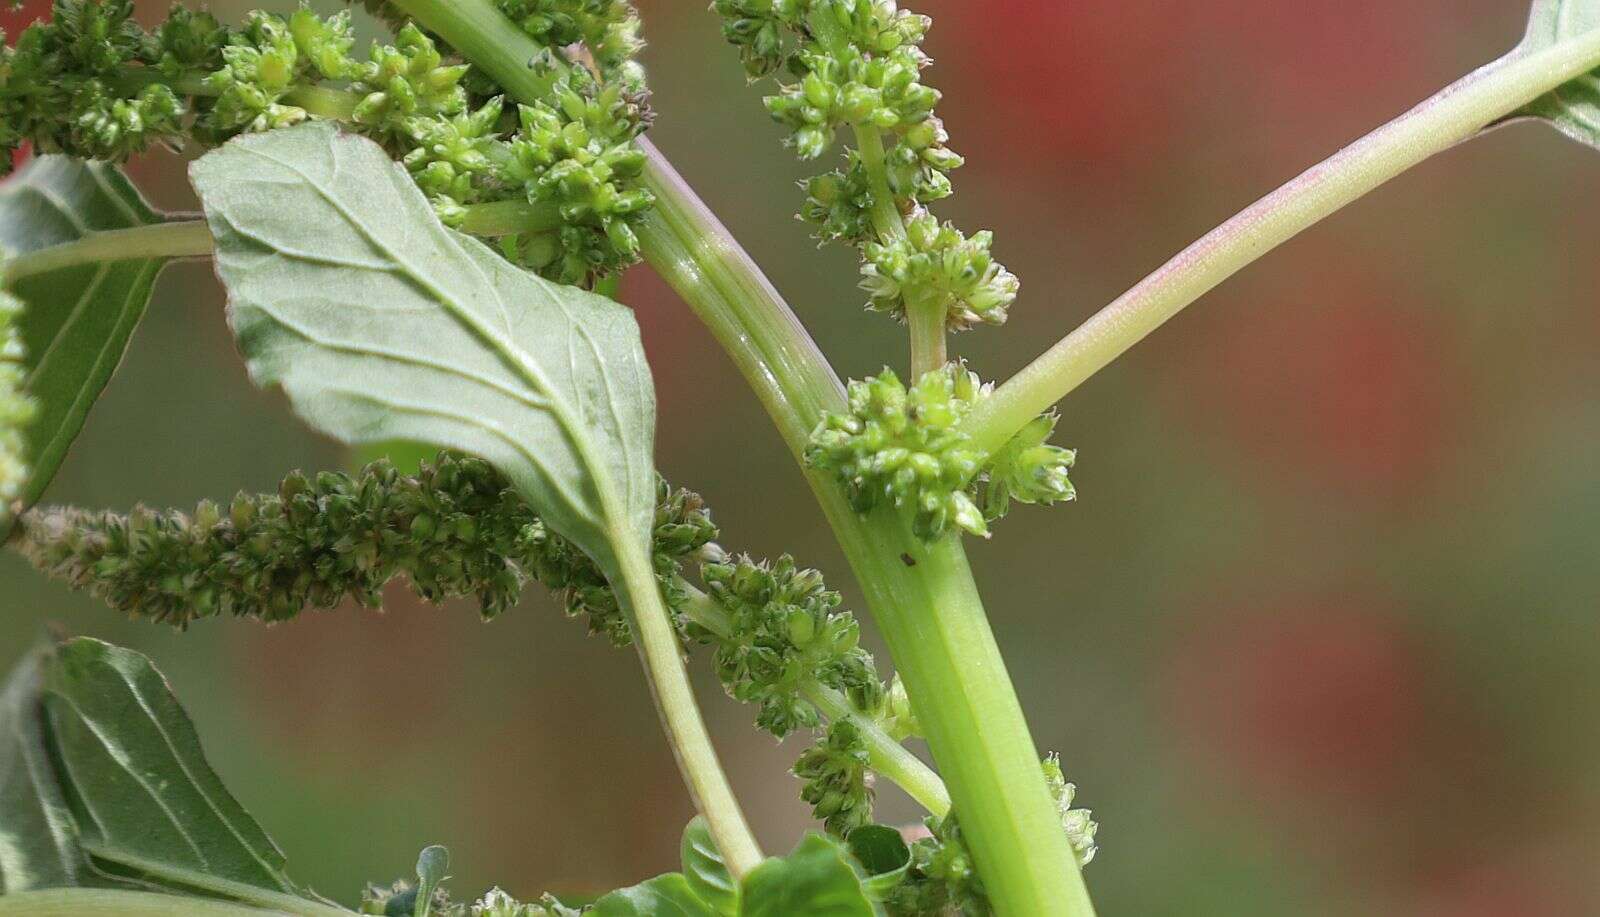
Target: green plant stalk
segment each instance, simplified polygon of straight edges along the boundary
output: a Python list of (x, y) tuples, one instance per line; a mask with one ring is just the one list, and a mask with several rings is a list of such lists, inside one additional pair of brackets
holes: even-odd
[(999, 388), (970, 414), (963, 428), (983, 449), (996, 450), (1031, 420), (1193, 302), (1254, 261), (1311, 226), (1430, 157), (1472, 137), (1546, 93), (1600, 65), (1599, 28), (1534, 54), (1512, 53), (1472, 73), (1300, 175), (1209, 232), (1077, 328)]
[(671, 746), (692, 795), (734, 877), (743, 877), (764, 859), (721, 766), (693, 694), (678, 641), (648, 556), (642, 546), (622, 552), (618, 560), (623, 581), (615, 591), (626, 613)]
[(71, 888), (15, 892), (0, 896), (0, 915), (17, 915), (21, 917), (190, 917), (302, 917), (306, 915), (349, 915), (354, 912), (330, 907), (317, 911), (287, 911), (263, 909), (227, 902), (150, 892), (101, 889)]
[[(949, 795), (940, 777), (883, 729), (877, 721), (858, 710), (842, 692), (819, 683), (814, 679), (807, 679), (798, 693), (831, 721), (850, 720), (856, 727), (867, 745), (870, 768), (897, 785), (933, 815), (943, 817), (950, 809)], [(689, 597), (681, 610), (687, 619), (724, 640), (733, 633), (729, 616), (711, 597), (680, 577), (676, 584)]]
[(211, 233), (204, 220), (179, 220), (123, 229), (92, 232), (77, 240), (44, 248), (0, 262), (0, 283), (9, 285), (32, 276), (87, 263), (152, 258), (193, 257), (209, 256), (214, 248)]
[[(988, 623), (960, 541), (953, 536), (929, 547), (914, 536), (906, 519), (887, 509), (866, 518), (852, 510), (836, 481), (808, 469), (805, 475), (855, 573), (908, 691), (994, 905), (1004, 917), (1083, 917), (1094, 913), (1040, 769), (1040, 759)], [(798, 461), (822, 412), (844, 409), (843, 386), (793, 313), (742, 249), (657, 151), (649, 147), (648, 183), (658, 200), (640, 231), (646, 258), (700, 317), (757, 393)]]

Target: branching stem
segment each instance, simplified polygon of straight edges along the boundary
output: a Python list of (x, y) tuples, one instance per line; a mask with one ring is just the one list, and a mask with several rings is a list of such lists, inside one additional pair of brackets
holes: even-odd
[(91, 232), (77, 240), (43, 248), (0, 262), (0, 283), (8, 285), (32, 276), (84, 264), (108, 261), (209, 256), (213, 249), (212, 235), (205, 220), (178, 220), (142, 226)]
[(999, 388), (970, 415), (964, 427), (980, 447), (991, 450), (1001, 446), (1023, 426), (1183, 309), (1232, 275), (1307, 228), (1428, 158), (1472, 137), (1542, 95), (1600, 65), (1600, 33), (1598, 29), (1531, 55), (1515, 52), (1471, 74), (1305, 172), (1202, 237), (1076, 329)]
[[(866, 741), (871, 769), (901, 788), (933, 815), (944, 816), (950, 809), (949, 793), (935, 772), (886, 732), (877, 721), (858, 710), (843, 693), (808, 678), (799, 693), (830, 720), (850, 720)], [(687, 581), (680, 579), (677, 585), (689, 596), (682, 611), (690, 621), (724, 640), (732, 635), (732, 625), (726, 612), (709, 596)]]

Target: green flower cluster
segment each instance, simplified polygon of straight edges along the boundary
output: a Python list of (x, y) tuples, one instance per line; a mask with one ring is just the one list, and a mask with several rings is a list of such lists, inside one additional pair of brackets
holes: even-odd
[[(356, 43), (348, 11), (324, 18), (304, 7), (287, 16), (253, 11), (237, 29), (224, 26), (209, 14), (178, 7), (151, 33), (132, 20), (133, 0), (57, 0), (51, 18), (23, 31), (15, 48), (0, 53), (0, 158), (29, 140), (42, 151), (118, 160), (157, 143), (178, 146), (190, 139), (213, 145), (242, 132), (271, 130), (313, 118), (335, 119), (380, 143), (405, 165), (448, 223), (465, 226), (469, 207), (503, 202), (528, 204), (527, 226), (497, 227), (506, 256), (556, 282), (586, 284), (638, 261), (639, 249), (633, 226), (654, 200), (641, 182), (645, 158), (634, 141), (650, 124), (642, 71), (633, 60), (640, 47), (638, 14), (624, 0), (500, 0), (500, 6), (547, 48), (531, 65), (545, 70), (552, 88), (538, 103), (508, 111), (497, 87), (466, 64), (447, 59), (445, 48), (416, 25), (398, 19), (393, 44), (374, 43), (364, 61), (351, 54)], [(586, 48), (588, 59), (580, 59), (569, 46)]]
[(499, 9), (518, 24), (531, 37), (550, 48), (562, 48), (579, 44), (587, 48), (602, 78), (631, 90), (644, 89), (643, 72), (635, 59), (643, 47), (640, 18), (632, 4), (621, 0), (496, 0)]
[[(522, 903), (499, 888), (492, 889), (474, 903), (454, 903), (446, 889), (438, 888), (433, 893), (428, 912), (431, 917), (579, 917), (581, 910), (567, 907), (550, 895), (544, 895), (539, 902)], [(357, 913), (385, 917), (411, 917), (416, 912), (417, 884), (413, 881), (401, 880), (387, 886), (369, 884), (364, 891)]]
[(862, 288), (870, 295), (869, 309), (896, 314), (925, 303), (944, 303), (947, 327), (959, 329), (978, 323), (999, 324), (1004, 322), (1009, 304), (1016, 298), (1018, 279), (992, 259), (989, 250), (993, 234), (985, 230), (966, 238), (949, 223), (940, 224), (932, 214), (920, 208), (905, 221), (906, 236), (885, 243), (871, 242), (865, 243)]
[(851, 830), (872, 823), (874, 793), (869, 775), (869, 754), (864, 740), (855, 724), (847, 719), (830, 723), (822, 739), (802, 754), (793, 769), (795, 775), (805, 781), (801, 794), (803, 800), (813, 806), (813, 816), (822, 821), (826, 830), (838, 837), (845, 837)]
[(9, 517), (12, 503), (19, 495), (27, 475), (23, 427), (34, 417), (35, 403), (22, 391), (25, 374), (22, 341), (15, 323), (23, 307), (21, 301), (0, 289), (0, 530)]
[(1075, 785), (1066, 781), (1060, 763), (1059, 755), (1052, 753), (1042, 762), (1047, 784), (1060, 812), (1063, 827), (1080, 867), (1088, 865), (1094, 858), (1098, 849), (1094, 839), (1099, 826), (1092, 819), (1091, 810), (1072, 807), (1076, 790)]
[(928, 372), (909, 390), (890, 368), (867, 380), (850, 382), (848, 393), (849, 412), (826, 415), (814, 433), (805, 457), (810, 465), (832, 472), (845, 484), (854, 509), (865, 513), (882, 504), (909, 508), (914, 512), (914, 528), (921, 537), (933, 539), (953, 527), (987, 537), (986, 519), (968, 491), (983, 467), (984, 457), (959, 430), (960, 422), (985, 393), (976, 376), (956, 366)]
[(870, 654), (859, 646), (860, 626), (851, 613), (835, 611), (841, 600), (838, 593), (828, 590), (819, 571), (798, 568), (793, 558), (785, 555), (775, 563), (757, 562), (747, 557), (701, 566), (701, 577), (710, 596), (728, 616), (728, 633), (706, 638), (715, 641), (714, 660), (718, 675), (732, 697), (759, 706), (757, 726), (781, 739), (798, 728), (816, 728), (822, 720), (813, 705), (802, 697), (802, 689), (812, 682), (844, 692), (859, 710), (875, 711), (882, 705), (884, 689)]
[(853, 507), (863, 514), (883, 504), (912, 510), (915, 533), (929, 541), (957, 528), (987, 538), (988, 523), (1005, 514), (1012, 500), (1029, 503), (1050, 503), (1076, 497), (1068, 475), (1076, 453), (1044, 443), (1055, 427), (1052, 415), (1037, 419), (993, 455), (985, 455), (960, 428), (961, 422), (990, 390), (960, 364), (928, 372), (908, 389), (891, 369), (848, 386), (848, 411), (826, 414), (813, 434), (805, 457), (809, 465), (833, 473), (846, 488)]
[(146, 149), (153, 144), (176, 141), (182, 130), (183, 104), (171, 87), (157, 79), (141, 79), (145, 70), (161, 62), (162, 48), (132, 17), (134, 0), (56, 0), (50, 21), (25, 28), (12, 48), (0, 41), (0, 172), (9, 170), (12, 151), (23, 141), (31, 141), (43, 152), (62, 151), (93, 158), (120, 158)]
[[(34, 511), (23, 517), (20, 549), (41, 571), (91, 593), (131, 616), (182, 625), (221, 613), (281, 622), (308, 608), (333, 608), (347, 598), (372, 608), (380, 604), (383, 585), (403, 574), (416, 594), (429, 602), (471, 596), (489, 618), (514, 604), (529, 577), (563, 592), (569, 613), (590, 615), (590, 627), (624, 643), (628, 633), (615, 599), (595, 565), (572, 544), (546, 528), (529, 506), (487, 462), (445, 453), (413, 476), (401, 475), (385, 461), (370, 465), (358, 474), (289, 475), (275, 495), (240, 495), (227, 507), (203, 501), (192, 515), (139, 509), (128, 515), (61, 509)], [(697, 498), (661, 485), (654, 563), (665, 580), (675, 579), (682, 562), (716, 535)]]
[(825, 241), (843, 241), (863, 248), (863, 287), (871, 294), (870, 308), (905, 318), (907, 308), (943, 310), (946, 327), (959, 330), (977, 323), (1001, 324), (1017, 294), (1018, 280), (991, 258), (992, 234), (985, 232), (968, 237), (927, 213), (927, 206), (952, 194), (949, 173), (964, 163), (947, 145), (948, 135), (934, 111), (941, 95), (920, 78), (930, 59), (919, 49), (932, 20), (899, 8), (895, 0), (715, 0), (713, 6), (723, 19), (723, 35), (738, 48), (750, 76), (793, 74), (765, 103), (773, 117), (792, 131), (790, 142), (804, 160), (823, 155), (843, 127), (855, 132), (857, 146), (846, 153), (843, 167), (808, 180), (801, 214)]

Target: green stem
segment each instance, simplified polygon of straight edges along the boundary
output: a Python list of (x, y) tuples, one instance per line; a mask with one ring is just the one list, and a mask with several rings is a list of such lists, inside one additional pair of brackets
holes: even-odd
[(180, 220), (122, 229), (91, 232), (80, 239), (35, 250), (0, 263), (0, 282), (8, 285), (34, 275), (52, 272), (82, 264), (108, 261), (209, 256), (213, 249), (212, 235), (205, 220)]
[(740, 877), (761, 863), (762, 854), (723, 770), (694, 696), (679, 648), (677, 631), (673, 628), (649, 559), (643, 549), (626, 551), (618, 560), (623, 582), (617, 594), (628, 614), (634, 638), (668, 738), (690, 792), (733, 876)]
[(1430, 157), (1468, 139), (1546, 93), (1600, 65), (1599, 28), (1532, 55), (1516, 52), (1475, 72), (1305, 172), (1211, 231), (1081, 325), (998, 389), (969, 416), (964, 428), (980, 447), (992, 450), (1004, 444), (1015, 432), (1180, 311), (1238, 271), (1307, 228)]
[(150, 892), (81, 888), (16, 892), (0, 895), (0, 915), (17, 915), (21, 917), (142, 917), (299, 917), (306, 914), (349, 915), (354, 913), (328, 906), (319, 911), (285, 911), (264, 909), (228, 902)]
[(941, 305), (931, 306), (925, 303), (912, 303), (908, 301), (906, 306), (911, 346), (911, 378), (913, 382), (928, 372), (943, 367), (949, 360), (947, 350), (946, 308)]
[[(864, 517), (852, 510), (837, 482), (812, 470), (805, 475), (849, 560), (911, 697), (993, 902), (1003, 917), (1082, 917), (1093, 913), (1040, 767), (1040, 761), (980, 601), (960, 542), (952, 537), (930, 549), (913, 535), (906, 520), (889, 511)], [(647, 258), (704, 322), (762, 400), (795, 456), (801, 457), (821, 411), (843, 409), (843, 387), (793, 313), (731, 236), (653, 148), (647, 175), (658, 200), (641, 234)]]
[(536, 203), (514, 199), (465, 206), (465, 219), (458, 228), (462, 231), (475, 236), (499, 236), (556, 229), (563, 223), (555, 203)]
[(652, 144), (640, 141), (648, 157), (645, 182), (657, 199), (638, 229), (645, 258), (696, 312), (754, 389), (797, 460), (801, 460), (808, 440), (824, 413), (844, 409), (844, 386), (801, 323), (750, 257)]
[[(880, 722), (857, 709), (842, 692), (821, 684), (814, 678), (807, 678), (800, 689), (801, 696), (812, 704), (829, 720), (849, 720), (856, 726), (866, 743), (872, 770), (899, 786), (933, 815), (944, 816), (950, 809), (949, 793), (936, 773), (884, 730)], [(680, 577), (676, 585), (689, 596), (682, 609), (686, 618), (724, 641), (732, 636), (733, 628), (728, 614), (713, 598)]]

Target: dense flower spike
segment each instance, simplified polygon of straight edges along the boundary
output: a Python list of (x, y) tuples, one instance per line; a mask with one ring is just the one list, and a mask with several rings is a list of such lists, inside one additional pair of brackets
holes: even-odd
[(802, 696), (802, 688), (812, 683), (843, 691), (858, 710), (873, 712), (881, 707), (885, 691), (870, 655), (859, 646), (859, 624), (850, 613), (835, 611), (841, 600), (838, 593), (827, 590), (819, 571), (798, 568), (792, 557), (784, 556), (775, 563), (757, 562), (747, 557), (703, 565), (700, 573), (709, 594), (728, 616), (728, 634), (706, 637), (715, 642), (715, 667), (729, 694), (739, 700), (760, 705), (757, 726), (781, 739), (798, 728), (816, 728), (822, 720), (814, 706)]
[(854, 508), (863, 513), (883, 504), (910, 508), (914, 513), (914, 527), (921, 537), (932, 539), (955, 527), (980, 535), (988, 535), (986, 520), (969, 492), (982, 468), (985, 457), (959, 429), (960, 422), (986, 391), (974, 375), (957, 366), (926, 373), (909, 391), (892, 370), (849, 385), (849, 413), (830, 414), (820, 423), (805, 457), (812, 466), (834, 472), (846, 486)]
[(647, 111), (618, 84), (600, 87), (576, 70), (558, 83), (550, 98), (535, 105), (518, 107), (519, 131), (509, 145), (509, 157), (503, 168), (503, 181), (521, 188), (530, 203), (552, 205), (563, 218), (564, 226), (543, 249), (530, 249), (520, 241), (521, 261), (562, 282), (575, 283), (618, 262), (636, 261), (640, 247), (630, 222), (655, 202), (640, 184), (646, 157), (633, 142), (646, 126)]
[[(129, 615), (181, 625), (221, 613), (281, 622), (308, 608), (332, 608), (347, 598), (374, 608), (387, 581), (404, 574), (416, 594), (433, 603), (456, 597), (474, 597), (487, 618), (515, 603), (526, 577), (563, 592), (569, 613), (590, 615), (590, 628), (625, 644), (629, 636), (615, 599), (595, 565), (569, 542), (549, 530), (505, 480), (487, 462), (445, 454), (411, 477), (382, 461), (355, 474), (289, 475), (275, 495), (240, 495), (227, 507), (204, 501), (192, 515), (136, 509), (130, 516), (65, 509), (32, 512), (23, 517), (20, 549), (40, 570), (96, 595)], [(676, 578), (681, 562), (715, 537), (715, 531), (697, 498), (662, 485), (657, 517), (656, 567), (666, 581)]]
[(469, 207), (507, 202), (530, 204), (527, 225), (495, 225), (507, 257), (560, 283), (589, 284), (639, 260), (635, 223), (654, 202), (642, 182), (644, 157), (634, 141), (651, 123), (642, 71), (633, 59), (642, 45), (635, 8), (621, 0), (500, 0), (500, 6), (547, 50), (533, 65), (549, 72), (552, 91), (537, 103), (508, 111), (498, 87), (460, 61), (452, 60), (434, 37), (398, 16), (393, 44), (375, 43), (362, 61), (353, 55), (355, 40), (348, 11), (323, 18), (305, 7), (288, 15), (253, 11), (238, 28), (226, 28), (209, 14), (179, 7), (152, 33), (131, 20), (132, 0), (58, 0), (50, 19), (24, 30), (15, 48), (0, 53), (0, 155), (30, 140), (42, 151), (117, 160), (159, 143), (177, 146), (190, 139), (213, 145), (242, 132), (271, 130), (313, 118), (334, 119), (379, 142), (408, 169), (448, 223), (470, 229)]
[(844, 241), (862, 247), (870, 308), (905, 318), (909, 307), (939, 312), (950, 330), (1003, 322), (1017, 291), (1017, 279), (991, 259), (989, 232), (967, 237), (926, 212), (926, 206), (951, 194), (950, 172), (962, 165), (962, 158), (947, 147), (947, 133), (934, 112), (940, 94), (920, 80), (928, 60), (919, 47), (932, 20), (899, 8), (893, 0), (715, 0), (725, 37), (737, 47), (751, 77), (789, 73), (797, 77), (765, 101), (771, 115), (792, 130), (791, 143), (803, 159), (815, 159), (828, 149), (841, 129), (854, 131), (858, 148), (846, 151), (844, 167), (803, 183), (807, 194), (801, 213), (823, 241)]
[(848, 411), (826, 415), (814, 432), (805, 458), (811, 466), (832, 472), (846, 488), (853, 506), (862, 513), (884, 504), (911, 509), (916, 533), (931, 540), (954, 528), (987, 537), (988, 523), (1006, 514), (1013, 500), (1026, 503), (1049, 503), (1076, 498), (1068, 473), (1076, 459), (1073, 451), (1045, 444), (1057, 421), (1052, 414), (1039, 418), (992, 455), (983, 454), (961, 430), (961, 422), (990, 389), (960, 364), (927, 373), (909, 390), (891, 369), (848, 386)]
[(842, 838), (853, 829), (872, 823), (873, 794), (868, 767), (868, 751), (860, 732), (850, 720), (842, 720), (830, 723), (823, 739), (802, 754), (793, 769), (796, 776), (805, 781), (801, 798), (812, 805), (814, 817), (822, 820), (827, 831)]
[(4, 529), (11, 512), (10, 508), (26, 480), (27, 471), (22, 428), (34, 417), (35, 405), (23, 391), (24, 371), (22, 342), (15, 323), (22, 309), (22, 302), (0, 289), (0, 529)]

